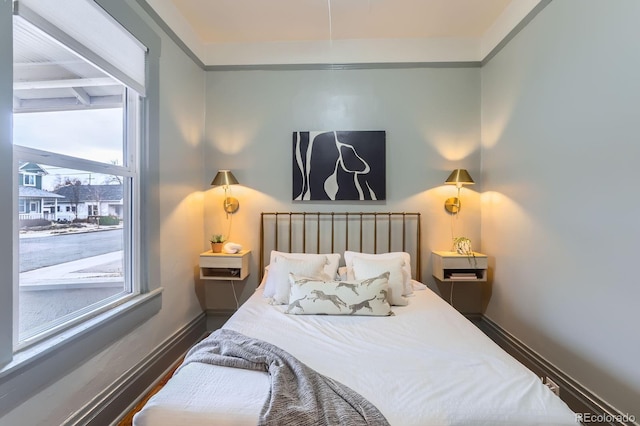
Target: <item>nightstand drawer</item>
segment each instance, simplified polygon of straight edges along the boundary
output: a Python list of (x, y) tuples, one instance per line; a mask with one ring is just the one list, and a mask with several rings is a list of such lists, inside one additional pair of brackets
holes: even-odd
[(200, 267), (209, 268), (242, 268), (242, 257), (210, 256), (202, 255), (200, 259)]
[(432, 254), (432, 260), (433, 276), (441, 281), (485, 281), (488, 267), (488, 257), (483, 254), (475, 252), (473, 256), (461, 255), (455, 252), (445, 251), (434, 251)]
[(442, 257), (442, 269), (485, 269), (488, 267), (488, 263), (487, 256), (477, 254), (473, 257), (469, 256), (449, 257)]
[(207, 252), (201, 253), (199, 263), (201, 279), (210, 280), (241, 280), (245, 278), (249, 275), (250, 250), (244, 250), (236, 254), (218, 253)]

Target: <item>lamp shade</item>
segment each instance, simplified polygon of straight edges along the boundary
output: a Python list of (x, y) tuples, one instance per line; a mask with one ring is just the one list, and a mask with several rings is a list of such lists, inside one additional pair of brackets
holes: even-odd
[(221, 185), (226, 186), (235, 184), (239, 183), (233, 174), (230, 170), (219, 170), (214, 178), (211, 183), (212, 186), (219, 186)]
[(474, 184), (475, 182), (471, 177), (466, 169), (455, 169), (449, 176), (446, 180), (444, 184), (450, 184), (460, 186), (468, 184)]

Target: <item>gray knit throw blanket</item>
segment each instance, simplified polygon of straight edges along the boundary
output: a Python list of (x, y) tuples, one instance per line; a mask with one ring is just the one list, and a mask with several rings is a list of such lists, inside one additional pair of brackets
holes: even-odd
[(233, 330), (219, 329), (191, 349), (186, 356), (181, 368), (185, 365), (194, 362), (268, 372), (271, 380), (270, 393), (261, 411), (258, 425), (280, 426), (289, 425), (295, 426), (320, 425), (332, 426), (339, 425), (372, 425), (379, 426), (388, 425), (387, 421), (377, 408), (359, 394), (342, 384), (313, 370), (282, 349), (266, 342), (246, 336)]

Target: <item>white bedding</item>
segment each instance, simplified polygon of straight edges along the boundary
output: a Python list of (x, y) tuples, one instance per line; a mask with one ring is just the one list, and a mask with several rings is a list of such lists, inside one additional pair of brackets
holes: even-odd
[[(554, 425), (577, 424), (575, 415), (565, 404), (543, 385), (537, 377), (496, 345), (471, 323), (428, 289), (414, 292), (408, 306), (393, 307), (394, 317), (295, 315), (284, 314), (285, 306), (269, 306), (259, 289), (224, 326), (252, 337), (264, 340), (281, 347), (315, 370), (347, 385), (373, 403), (385, 416), (391, 425), (474, 425)], [(186, 366), (163, 387), (134, 418), (134, 426), (193, 425), (255, 425), (269, 388), (268, 375), (264, 373), (194, 363)]]

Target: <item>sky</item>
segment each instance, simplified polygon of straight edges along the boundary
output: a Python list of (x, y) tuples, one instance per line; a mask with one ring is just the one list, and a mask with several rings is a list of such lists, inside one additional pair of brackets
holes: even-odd
[[(121, 108), (111, 108), (107, 109), (79, 110), (48, 112), (18, 113), (13, 115), (13, 136), (14, 144), (63, 154), (101, 162), (123, 164), (122, 144), (123, 138), (123, 113)], [(104, 179), (95, 174), (79, 173), (65, 169), (53, 168), (42, 165), (51, 174), (43, 181), (43, 189), (52, 190), (58, 180), (56, 174), (67, 176), (76, 175), (83, 183), (87, 183), (90, 178), (93, 184), (102, 184)]]

